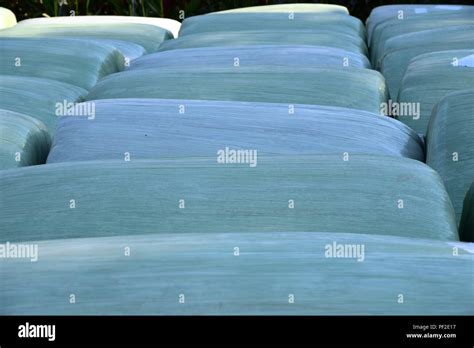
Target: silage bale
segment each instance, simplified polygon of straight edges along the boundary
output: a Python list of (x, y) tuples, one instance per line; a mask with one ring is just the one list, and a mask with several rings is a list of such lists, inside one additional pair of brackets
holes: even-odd
[(389, 93), (392, 99), (397, 99), (401, 82), (410, 61), (415, 57), (425, 53), (462, 49), (472, 49), (474, 46), (474, 25), (464, 25), (445, 28), (435, 29), (400, 35), (392, 38), (386, 41), (384, 49), (385, 55), (382, 59), (381, 68), (381, 73), (385, 76)]
[(349, 13), (348, 9), (343, 6), (331, 4), (308, 4), (293, 3), (289, 4), (279, 4), (258, 6), (254, 6), (238, 8), (228, 10), (220, 11), (209, 13), (213, 15), (218, 15), (228, 13), (292, 13), (296, 14), (305, 13), (317, 13), (329, 15), (336, 14), (344, 14), (348, 15)]
[[(123, 159), (112, 161), (68, 162), (0, 171), (0, 190), (2, 194), (0, 217), (2, 224), (1, 241), (21, 241), (65, 238), (167, 233), (268, 232), (319, 232), (380, 234), (443, 240), (459, 240), (453, 207), (440, 177), (433, 169), (418, 161), (399, 157), (345, 154), (337, 155), (316, 155), (260, 156), (249, 148), (246, 155), (224, 154), (225, 142), (219, 154), (212, 157), (159, 160), (133, 160), (133, 153), (124, 153)], [(240, 159), (240, 163), (230, 163)]]
[(17, 167), (41, 164), (45, 163), (49, 149), (51, 145), (51, 138), (44, 124), (37, 120), (29, 116), (7, 110), (0, 109), (0, 170)]
[(386, 94), (383, 76), (379, 73), (370, 69), (310, 68), (299, 68), (293, 67), (283, 68), (267, 66), (255, 71), (249, 72), (241, 71), (236, 68), (234, 72), (216, 72), (212, 67), (207, 70), (203, 68), (198, 72), (188, 72), (184, 74), (178, 70), (168, 72), (161, 69), (131, 70), (105, 77), (91, 90), (86, 99), (135, 98), (183, 99), (240, 101), (257, 102), (272, 102), (294, 104), (313, 104), (339, 106), (380, 113), (380, 104), (386, 101)]
[(175, 20), (167, 18), (146, 17), (134, 16), (97, 15), (80, 16), (76, 15), (74, 16), (64, 16), (43, 18), (45, 17), (24, 20), (18, 23), (21, 26), (27, 25), (60, 24), (64, 25), (75, 24), (87, 24), (92, 26), (97, 24), (116, 23), (132, 23), (152, 25), (169, 31), (177, 38), (181, 23)]
[(2, 48), (2, 54), (0, 58), (0, 75), (13, 75), (46, 78), (64, 82), (88, 89), (94, 86), (100, 78), (123, 69), (125, 64), (124, 57), (114, 47), (101, 43), (77, 39), (39, 38), (0, 38), (0, 44)]
[(174, 37), (169, 31), (153, 25), (134, 23), (113, 23), (115, 22), (93, 24), (86, 22), (82, 22), (50, 23), (45, 21), (26, 25), (20, 25), (0, 32), (0, 37), (28, 37), (32, 38), (37, 37), (49, 37), (80, 38), (100, 42), (103, 40), (113, 40), (124, 41), (135, 45), (139, 45), (143, 47), (147, 53), (156, 51), (162, 42)]
[(411, 60), (404, 77), (401, 86), (398, 101), (401, 103), (419, 103), (420, 107), (420, 113), (419, 118), (415, 117), (397, 117), (403, 122), (419, 133), (426, 134), (433, 108), (440, 99), (451, 92), (465, 89), (472, 88), (474, 79), (474, 49), (469, 50), (457, 50), (434, 52), (426, 54), (420, 55)]
[[(376, 63), (380, 61), (380, 57), (384, 57), (384, 43), (391, 38), (397, 36), (409, 33), (423, 31), (425, 30), (470, 24), (474, 24), (474, 14), (467, 13), (440, 14), (436, 13), (432, 15), (426, 15), (420, 18), (411, 18), (402, 20), (394, 19), (380, 24), (375, 30), (370, 43), (371, 53), (371, 61)], [(373, 66), (378, 68), (377, 63)]]
[(158, 51), (163, 51), (187, 48), (210, 47), (232, 46), (255, 45), (298, 45), (321, 46), (333, 47), (347, 50), (351, 52), (360, 53), (367, 55), (367, 47), (365, 42), (362, 38), (341, 33), (331, 32), (320, 30), (295, 30), (291, 31), (279, 30), (260, 31), (244, 30), (239, 31), (231, 31), (193, 34), (186, 35), (174, 40), (168, 40), (162, 43)]
[(0, 29), (8, 28), (13, 26), (17, 23), (15, 14), (10, 10), (6, 8), (2, 7), (0, 7)]
[(427, 163), (439, 173), (445, 184), (447, 191), (450, 196), (454, 206), (458, 223), (460, 220), (463, 207), (463, 200), (471, 184), (474, 180), (474, 90), (471, 89), (448, 94), (442, 99), (433, 111), (429, 125), (427, 136)]
[(474, 14), (474, 6), (458, 5), (437, 5), (415, 4), (398, 4), (396, 5), (389, 5), (379, 6), (373, 9), (366, 21), (366, 24), (369, 42), (370, 42), (373, 33), (379, 25), (383, 25), (387, 21), (395, 19), (399, 20), (402, 19), (412, 19), (416, 20), (421, 19), (428, 15), (435, 14), (442, 15), (446, 14), (448, 15), (458, 13)]
[(130, 70), (152, 68), (173, 69), (197, 71), (204, 69), (214, 68), (218, 70), (239, 68), (260, 70), (269, 66), (282, 67), (341, 67), (370, 68), (370, 63), (365, 55), (340, 49), (320, 46), (286, 45), (252, 45), (248, 46), (208, 47), (173, 50), (153, 53), (130, 62)]
[(122, 159), (126, 151), (132, 154), (134, 159), (155, 159), (204, 156), (214, 156), (223, 144), (241, 149), (255, 149), (261, 154), (341, 154), (345, 152), (361, 154), (376, 154), (394, 156), (403, 156), (424, 161), (424, 150), (419, 136), (400, 122), (390, 118), (367, 112), (344, 108), (303, 105), (294, 105), (292, 111), (284, 104), (145, 99), (96, 100), (94, 120), (84, 117), (64, 117), (60, 119), (48, 159), (48, 163), (75, 161)]
[(365, 28), (362, 22), (358, 18), (341, 14), (302, 13), (295, 15), (289, 15), (285, 13), (221, 13), (218, 15), (213, 15), (209, 14), (190, 17), (185, 19), (182, 24), (179, 35), (182, 36), (192, 34), (207, 33), (212, 32), (254, 30), (258, 31), (263, 30), (269, 31), (274, 30), (290, 31), (297, 30), (325, 30), (329, 32), (339, 32), (345, 34), (357, 36), (365, 38)]
[(470, 188), (465, 197), (463, 204), (463, 209), (459, 228), (460, 240), (468, 242), (474, 242), (474, 181), (470, 187)]
[[(3, 304), (0, 308), (1, 315), (349, 315), (473, 315), (473, 302), (472, 266), (474, 259), (472, 245), (461, 243), (377, 235), (338, 233), (285, 233), (257, 232), (252, 233), (219, 233), (203, 235), (199, 233), (124, 236), (120, 237), (71, 239), (27, 243), (37, 247), (38, 255), (37, 263), (28, 259), (8, 258), (1, 261)], [(68, 300), (71, 293), (75, 295), (76, 303), (71, 305)], [(343, 249), (346, 253), (330, 254), (336, 248)]]
[(13, 76), (1, 75), (0, 79), (2, 82), (0, 85), (0, 109), (8, 110), (28, 115), (41, 121), (47, 128), (50, 134), (54, 134), (58, 117), (56, 113), (58, 104), (59, 103), (64, 105), (64, 100), (68, 103), (74, 103), (81, 100), (88, 93), (85, 89), (69, 84), (53, 80), (22, 76)]

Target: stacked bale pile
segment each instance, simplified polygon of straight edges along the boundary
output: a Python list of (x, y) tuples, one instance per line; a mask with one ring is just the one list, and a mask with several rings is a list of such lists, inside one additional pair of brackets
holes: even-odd
[[(96, 17), (84, 20), (69, 17), (61, 20), (45, 18), (22, 22), (18, 25), (0, 31), (0, 42), (2, 49), (0, 60), (0, 77), (2, 81), (0, 88), (2, 97), (0, 101), (2, 132), (6, 134), (2, 138), (3, 149), (0, 167), (5, 168), (44, 163), (46, 156), (42, 151), (50, 147), (50, 138), (54, 133), (58, 116), (68, 116), (69, 106), (81, 101), (98, 80), (107, 75), (123, 70), (132, 60), (141, 56), (148, 51), (155, 51), (162, 41), (172, 37), (171, 32), (156, 25), (142, 24), (140, 20), (118, 18), (114, 21)], [(39, 130), (48, 129), (49, 136), (34, 136)], [(33, 142), (42, 150), (36, 152), (26, 145)], [(35, 118), (38, 122), (25, 122), (25, 115)], [(19, 115), (17, 125), (10, 119), (15, 115)], [(173, 23), (165, 20), (168, 25)]]
[[(2, 195), (0, 217), (6, 230), (0, 234), (0, 242), (38, 241), (41, 260), (36, 268), (21, 260), (10, 259), (0, 265), (5, 273), (3, 314), (472, 314), (472, 280), (469, 272), (473, 259), (471, 247), (459, 241), (455, 210), (440, 175), (426, 164), (422, 138), (405, 124), (380, 113), (388, 97), (383, 76), (370, 68), (364, 25), (339, 5), (289, 4), (224, 11), (184, 20), (178, 39), (164, 41), (159, 47), (148, 41), (143, 22), (129, 24), (138, 30), (131, 36), (112, 19), (103, 22), (109, 34), (91, 34), (89, 18), (74, 19), (74, 32), (64, 20), (36, 20), (17, 25), (18, 37), (30, 31), (39, 36), (57, 29), (79, 43), (87, 33), (104, 46), (124, 50), (140, 44), (147, 54), (124, 65), (126, 71), (103, 77), (81, 75), (83, 85), (89, 92), (77, 109), (93, 108), (94, 114), (60, 118), (46, 165), (0, 171)], [(70, 82), (60, 69), (50, 73), (61, 83)], [(72, 307), (66, 299), (72, 292), (78, 301)], [(109, 40), (126, 40), (122, 48)], [(21, 46), (18, 39), (8, 39), (11, 45)], [(25, 79), (24, 74), (16, 74), (8, 78)], [(448, 299), (440, 305), (440, 295)], [(28, 278), (28, 289), (21, 281)], [(26, 144), (16, 140), (17, 148)], [(338, 246), (346, 250), (339, 256)]]
[[(373, 66), (382, 72), (386, 80), (390, 96), (399, 106), (418, 105), (418, 115), (397, 115), (398, 119), (417, 132), (427, 137), (426, 153), (427, 157), (427, 164), (434, 168), (442, 177), (454, 206), (458, 224), (463, 210), (463, 200), (474, 179), (473, 135), (474, 131), (474, 110), (472, 84), (474, 80), (474, 10), (473, 6), (413, 5), (393, 5), (379, 7), (373, 11), (367, 21), (368, 32), (372, 62)], [(462, 240), (472, 241), (472, 231), (466, 231), (465, 223), (460, 230)]]

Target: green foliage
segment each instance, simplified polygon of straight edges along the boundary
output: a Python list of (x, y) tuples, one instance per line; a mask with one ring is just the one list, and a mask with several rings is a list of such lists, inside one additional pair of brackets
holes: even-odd
[[(427, 1), (421, 0), (321, 0), (215, 0), (0, 0), (0, 6), (8, 8), (14, 12), (18, 20), (43, 16), (59, 16), (70, 15), (72, 10), (77, 15), (130, 15), (156, 17), (165, 17), (180, 20), (180, 11), (184, 11), (186, 17), (217, 11), (248, 6), (278, 4), (283, 3), (330, 3), (345, 6), (349, 9), (352, 15), (365, 20), (374, 7), (391, 4), (406, 4), (427, 3)], [(453, 4), (470, 4), (470, 0), (456, 0), (452, 1), (440, 0), (433, 0), (428, 2), (434, 4), (448, 3)]]

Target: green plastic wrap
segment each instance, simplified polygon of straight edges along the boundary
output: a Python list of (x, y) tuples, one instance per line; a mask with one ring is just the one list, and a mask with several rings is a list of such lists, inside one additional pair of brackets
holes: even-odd
[(51, 138), (45, 126), (39, 121), (29, 116), (6, 110), (0, 109), (0, 170), (24, 166), (42, 164), (46, 162), (46, 158), (51, 145)]
[(290, 45), (252, 45), (248, 46), (206, 47), (174, 50), (152, 53), (131, 62), (130, 69), (138, 69), (159, 68), (168, 70), (174, 68), (183, 71), (191, 71), (208, 70), (212, 67), (216, 70), (235, 70), (237, 64), (240, 69), (252, 69), (260, 71), (270, 66), (279, 67), (335, 67), (344, 68), (348, 67), (365, 68), (370, 68), (370, 63), (366, 56), (360, 53), (345, 51), (347, 50), (320, 46)]
[(428, 130), (427, 137), (427, 163), (439, 173), (445, 184), (447, 191), (450, 196), (454, 206), (458, 223), (460, 220), (463, 207), (463, 200), (471, 184), (474, 180), (474, 89), (462, 91), (449, 94), (442, 99), (433, 111)]
[(37, 37), (54, 37), (81, 38), (99, 42), (103, 40), (109, 41), (110, 40), (124, 41), (135, 45), (139, 45), (143, 47), (147, 53), (156, 51), (162, 42), (174, 37), (169, 31), (158, 27), (154, 25), (135, 23), (113, 23), (115, 22), (93, 24), (86, 22), (65, 22), (61, 23), (45, 21), (26, 25), (20, 25), (4, 30), (0, 31), (0, 37), (28, 37), (32, 38)]
[(260, 155), (248, 149), (247, 155), (226, 152), (224, 143), (214, 157), (154, 161), (133, 159), (133, 153), (125, 152), (122, 160), (110, 161), (68, 162), (0, 171), (0, 190), (2, 194), (0, 217), (2, 224), (1, 241), (19, 241), (64, 238), (167, 233), (266, 232), (319, 232), (380, 234), (443, 240), (459, 240), (453, 207), (439, 175), (429, 167), (418, 161), (399, 157), (355, 155), (346, 152), (339, 155), (277, 156)]
[(252, 45), (297, 45), (324, 46), (344, 49), (350, 52), (362, 53), (367, 56), (368, 52), (365, 41), (358, 36), (351, 35), (335, 32), (330, 32), (323, 30), (294, 30), (290, 31), (282, 30), (239, 30), (241, 31), (208, 32), (186, 35), (174, 40), (168, 40), (162, 43), (158, 51), (173, 50), (187, 48), (210, 47), (235, 46)]
[[(59, 240), (29, 243), (38, 249), (37, 263), (26, 259), (6, 259), (1, 261), (2, 289), (0, 300), (0, 315), (262, 315), (474, 315), (472, 269), (474, 258), (472, 244), (376, 235), (337, 233), (266, 233), (169, 234)], [(331, 251), (341, 248), (347, 252), (335, 254)], [(69, 303), (73, 293), (76, 303)]]
[(275, 30), (282, 30), (290, 32), (294, 30), (325, 30), (329, 32), (339, 32), (345, 34), (357, 36), (365, 38), (365, 28), (362, 22), (357, 18), (343, 14), (324, 14), (302, 13), (295, 15), (290, 15), (286, 13), (222, 13), (218, 15), (203, 15), (190, 17), (185, 19), (182, 24), (179, 35), (182, 36), (191, 34), (210, 33), (223, 32), (221, 31), (262, 30), (268, 31)]
[(299, 68), (295, 67), (281, 68), (266, 65), (257, 71), (247, 72), (235, 68), (235, 72), (215, 72), (212, 67), (207, 70), (203, 68), (197, 72), (188, 72), (184, 74), (178, 70), (168, 72), (161, 69), (147, 69), (146, 73), (141, 70), (131, 70), (105, 77), (90, 92), (86, 99), (135, 98), (186, 99), (262, 102), (271, 102), (295, 104), (313, 104), (338, 106), (364, 110), (380, 114), (380, 105), (387, 99), (383, 76), (379, 73), (370, 69), (312, 68)]
[(15, 14), (10, 10), (6, 8), (0, 7), (0, 29), (3, 29), (8, 28), (13, 26), (17, 23)]
[(426, 16), (435, 15), (443, 15), (460, 14), (464, 13), (469, 14), (474, 14), (474, 7), (464, 5), (437, 5), (415, 4), (399, 4), (395, 5), (387, 5), (374, 8), (367, 19), (366, 24), (369, 42), (371, 41), (373, 32), (377, 30), (379, 26), (383, 25), (385, 22), (396, 19), (404, 19), (423, 20)]
[(388, 90), (391, 98), (395, 100), (398, 96), (400, 86), (407, 67), (412, 59), (421, 54), (442, 51), (464, 49), (472, 49), (474, 46), (474, 25), (464, 25), (445, 28), (435, 29), (400, 35), (392, 38), (386, 41), (384, 51), (386, 55), (382, 58), (381, 73), (385, 76)]
[(84, 89), (70, 84), (48, 79), (20, 76), (14, 76), (0, 75), (1, 82), (0, 87), (0, 109), (8, 110), (28, 115), (37, 119), (43, 123), (47, 128), (50, 134), (54, 134), (58, 118), (57, 109), (58, 103), (64, 105), (64, 100), (68, 103), (74, 103), (81, 100), (88, 92)]
[(416, 56), (409, 64), (401, 85), (398, 101), (401, 103), (419, 103), (420, 107), (420, 113), (417, 117), (407, 116), (398, 117), (398, 119), (419, 133), (426, 134), (429, 121), (434, 107), (445, 95), (455, 91), (472, 88), (474, 79), (474, 49), (469, 50), (456, 50), (435, 52)]
[(88, 89), (94, 86), (100, 78), (123, 69), (125, 65), (124, 57), (112, 46), (85, 40), (74, 39), (20, 38), (0, 38), (0, 44), (3, 50), (0, 59), (0, 75), (13, 75), (46, 78), (64, 82)]
[(474, 242), (474, 181), (470, 187), (469, 191), (468, 191), (464, 200), (462, 215), (459, 228), (459, 232), (461, 240), (468, 242)]
[(419, 136), (405, 125), (391, 118), (353, 109), (305, 105), (294, 105), (291, 112), (286, 104), (279, 104), (150, 99), (112, 99), (95, 101), (95, 112), (93, 120), (86, 117), (64, 117), (60, 119), (54, 138), (54, 143), (48, 158), (48, 163), (75, 161), (122, 159), (124, 152), (129, 151), (135, 159), (154, 159), (202, 156), (214, 156), (224, 143), (240, 149), (256, 149), (259, 154), (340, 154), (344, 152), (408, 157), (424, 161), (424, 150)]
[(152, 25), (169, 31), (177, 38), (181, 24), (181, 23), (175, 20), (166, 18), (131, 16), (100, 15), (92, 15), (82, 16), (76, 15), (74, 16), (65, 16), (42, 18), (35, 18), (24, 20), (18, 23), (21, 26), (27, 25), (50, 24), (85, 24), (93, 26), (98, 24), (117, 23), (131, 23)]

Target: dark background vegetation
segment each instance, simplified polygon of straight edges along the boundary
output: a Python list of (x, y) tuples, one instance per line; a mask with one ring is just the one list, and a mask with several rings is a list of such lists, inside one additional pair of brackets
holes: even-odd
[(289, 3), (329, 3), (343, 5), (349, 9), (352, 15), (365, 20), (373, 8), (381, 5), (392, 4), (471, 4), (472, 0), (451, 1), (447, 0), (433, 1), (395, 0), (391, 1), (375, 0), (343, 0), (315, 1), (307, 0), (301, 1), (295, 0), (291, 1), (267, 0), (99, 0), (0, 0), (0, 6), (11, 9), (15, 14), (18, 20), (35, 17), (69, 15), (71, 10), (75, 11), (75, 15), (131, 15), (155, 17), (165, 17), (180, 20), (178, 11), (183, 10), (186, 17), (221, 10), (257, 5)]

